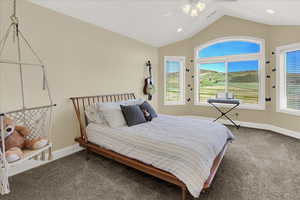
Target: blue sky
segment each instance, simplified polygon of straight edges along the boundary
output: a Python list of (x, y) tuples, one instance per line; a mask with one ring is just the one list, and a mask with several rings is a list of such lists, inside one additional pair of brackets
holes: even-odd
[(167, 61), (167, 72), (170, 73), (179, 72), (180, 68), (180, 62), (176, 61)]
[(295, 51), (287, 53), (287, 73), (295, 73), (300, 74), (300, 50), (296, 51)]
[[(254, 70), (257, 71), (259, 67), (259, 62), (256, 60), (252, 60), (254, 61), (250, 61), (232, 62), (228, 63), (228, 71), (231, 72), (252, 71)], [(225, 63), (214, 63), (212, 64), (203, 64), (201, 65), (201, 69), (209, 70), (214, 71), (221, 72), (225, 73)], [(167, 61), (167, 72), (170, 73), (179, 72), (180, 68), (180, 63), (175, 61)]]
[[(256, 60), (252, 60), (254, 61), (250, 61), (232, 62), (228, 63), (228, 71), (230, 72), (234, 72), (251, 71), (257, 71), (259, 67), (259, 62)], [(225, 73), (226, 68), (225, 67), (225, 63), (214, 63), (212, 64), (201, 64), (201, 68), (200, 69), (215, 71)]]
[[(244, 41), (229, 41), (227, 42), (217, 43), (206, 48), (200, 51), (198, 56), (201, 58), (206, 58), (224, 56), (245, 54), (258, 53), (260, 52), (260, 45), (256, 43)], [(256, 60), (252, 60), (254, 61), (250, 61), (234, 62), (228, 63), (228, 71), (231, 72), (249, 71), (258, 70), (259, 66), (259, 62)], [(201, 65), (201, 69), (211, 70), (225, 73), (225, 64), (223, 63), (217, 63), (215, 64), (205, 64)]]
[[(210, 46), (200, 51), (198, 56), (201, 58), (205, 58), (221, 56), (236, 55), (245, 54), (256, 53), (260, 52), (260, 46), (255, 43), (243, 41), (230, 41), (228, 42), (218, 43)], [(251, 71), (259, 69), (259, 63), (257, 60), (251, 61), (234, 62), (228, 63), (228, 72), (232, 72)], [(294, 51), (287, 54), (287, 73), (300, 73), (300, 51)], [(225, 63), (216, 63), (214, 64), (202, 64), (200, 69), (210, 70), (220, 72), (225, 72)], [(172, 61), (167, 61), (167, 72), (171, 73), (175, 72), (179, 72), (180, 68), (180, 62)]]
[[(260, 52), (260, 45), (252, 42), (242, 41), (229, 41), (215, 44), (208, 47), (199, 52), (199, 58), (205, 58), (221, 56), (235, 55), (246, 54), (256, 53)], [(253, 60), (255, 61), (232, 62), (228, 64), (229, 72), (250, 71), (254, 70), (258, 70), (259, 66), (258, 61)], [(225, 72), (225, 63), (216, 63), (214, 64), (205, 64), (201, 65), (202, 70), (203, 69), (221, 72)], [(179, 72), (180, 68), (180, 63), (175, 61), (167, 61), (167, 72), (171, 73), (175, 72)]]
[(199, 51), (199, 58), (206, 58), (223, 56), (234, 55), (248, 54), (255, 53), (259, 53), (260, 51), (260, 45), (256, 43), (244, 41), (227, 41), (229, 42), (225, 42), (217, 43), (208, 47), (203, 49), (204, 50)]

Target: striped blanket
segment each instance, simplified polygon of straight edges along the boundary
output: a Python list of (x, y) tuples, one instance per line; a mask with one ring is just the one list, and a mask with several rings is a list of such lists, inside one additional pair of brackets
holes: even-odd
[(153, 166), (171, 173), (184, 183), (185, 183), (190, 193), (195, 197), (199, 196), (203, 186), (210, 174), (210, 170), (215, 158), (222, 149), (227, 140), (234, 138), (230, 130), (223, 125), (205, 120), (200, 120), (195, 118), (161, 115), (151, 122), (130, 127), (111, 128), (106, 125), (93, 124), (89, 124), (87, 128), (87, 133), (89, 141), (105, 148)]

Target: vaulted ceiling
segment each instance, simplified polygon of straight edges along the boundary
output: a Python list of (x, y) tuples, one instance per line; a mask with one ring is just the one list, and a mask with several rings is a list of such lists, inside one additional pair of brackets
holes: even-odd
[(272, 25), (300, 25), (300, 0), (206, 0), (202, 0), (207, 5), (205, 10), (197, 17), (192, 17), (183, 13), (182, 6), (189, 2), (188, 0), (31, 0), (32, 2), (44, 7), (48, 8), (109, 30), (149, 44), (158, 47), (190, 37), (205, 28), (218, 19), (225, 15), (233, 16), (261, 23)]

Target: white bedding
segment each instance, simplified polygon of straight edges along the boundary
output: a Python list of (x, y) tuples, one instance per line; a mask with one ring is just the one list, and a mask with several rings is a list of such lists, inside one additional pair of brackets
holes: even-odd
[(228, 128), (218, 123), (213, 123), (210, 121), (186, 117), (180, 117), (165, 115), (160, 115), (151, 122), (129, 127), (111, 128), (108, 126), (90, 123), (87, 128), (87, 135), (89, 141), (105, 148), (153, 166), (171, 173), (186, 184), (189, 191), (194, 197), (198, 197), (206, 180), (209, 176), (214, 159), (219, 153), (228, 139), (233, 139), (234, 137)]

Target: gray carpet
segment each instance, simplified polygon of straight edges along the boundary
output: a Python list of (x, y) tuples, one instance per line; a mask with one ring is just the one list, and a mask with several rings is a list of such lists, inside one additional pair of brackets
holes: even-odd
[[(97, 155), (92, 155), (90, 160), (86, 162), (84, 153), (81, 152), (56, 161), (49, 164), (15, 176), (10, 179), (12, 190), (12, 194), (0, 198), (2, 200), (117, 200), (156, 200), (160, 199), (167, 200), (180, 200), (180, 190), (175, 186)], [(231, 128), (238, 139), (231, 145), (227, 154), (209, 192), (200, 196), (201, 200), (300, 200), (300, 141), (271, 132), (253, 129), (242, 128), (238, 130)]]

